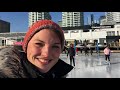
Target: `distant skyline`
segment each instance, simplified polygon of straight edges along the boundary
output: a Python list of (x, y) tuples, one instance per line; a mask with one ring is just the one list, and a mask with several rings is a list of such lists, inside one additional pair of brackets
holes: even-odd
[[(90, 17), (90, 14), (94, 14), (94, 19), (97, 20), (98, 20), (99, 17), (106, 14), (104, 13), (106, 12), (84, 12), (84, 24), (87, 24), (87, 17)], [(58, 22), (60, 20), (62, 20), (62, 13), (60, 12), (50, 12), (50, 13), (52, 17), (53, 21)]]
[[(28, 28), (28, 12), (0, 12), (0, 19), (5, 21), (10, 22), (10, 31), (13, 32), (26, 32)], [(86, 25), (87, 21), (87, 17), (91, 15), (89, 14), (94, 14), (95, 20), (99, 20), (98, 19), (102, 14), (103, 16), (105, 12), (84, 12), (84, 21)], [(57, 23), (59, 20), (62, 20), (62, 12), (50, 12), (51, 17), (52, 15), (52, 20)]]

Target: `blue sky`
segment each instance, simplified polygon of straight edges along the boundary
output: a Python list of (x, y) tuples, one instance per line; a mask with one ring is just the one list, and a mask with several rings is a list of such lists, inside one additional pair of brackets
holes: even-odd
[[(0, 12), (0, 19), (5, 21), (10, 22), (10, 28), (11, 26), (10, 31), (13, 32), (26, 32), (28, 28), (28, 12)], [(85, 18), (84, 19), (86, 24), (87, 18), (89, 16), (91, 15), (89, 14), (94, 14), (94, 18), (97, 19), (102, 15), (104, 15), (104, 12), (84, 12), (84, 16)], [(52, 15), (52, 20), (56, 22), (57, 22), (62, 19), (62, 13), (60, 12), (50, 12), (51, 17)]]

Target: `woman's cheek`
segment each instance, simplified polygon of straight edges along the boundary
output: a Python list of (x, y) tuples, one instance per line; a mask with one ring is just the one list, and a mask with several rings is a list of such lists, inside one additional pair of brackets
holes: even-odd
[(41, 53), (41, 49), (37, 48), (31, 48), (31, 53), (32, 53), (36, 54)]
[(55, 57), (59, 57), (61, 52), (59, 49), (58, 51), (54, 52)]

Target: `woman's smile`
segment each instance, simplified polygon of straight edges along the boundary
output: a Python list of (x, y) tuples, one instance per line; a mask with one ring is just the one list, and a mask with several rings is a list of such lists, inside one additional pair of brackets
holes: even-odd
[(41, 64), (45, 65), (49, 64), (52, 60), (53, 59), (46, 59), (40, 58), (36, 58)]

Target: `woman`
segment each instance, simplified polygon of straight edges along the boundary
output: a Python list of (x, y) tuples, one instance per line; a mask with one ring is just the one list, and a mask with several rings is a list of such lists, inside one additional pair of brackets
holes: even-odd
[(23, 52), (21, 52), (14, 48), (6, 48), (1, 50), (0, 55), (0, 62), (1, 60), (0, 67), (0, 77), (3, 78), (61, 78), (66, 76), (73, 68), (72, 66), (59, 59), (59, 57), (64, 47), (64, 35), (62, 29), (54, 22), (50, 20), (40, 20), (33, 24), (29, 29), (24, 38), (22, 46), (23, 50)]

